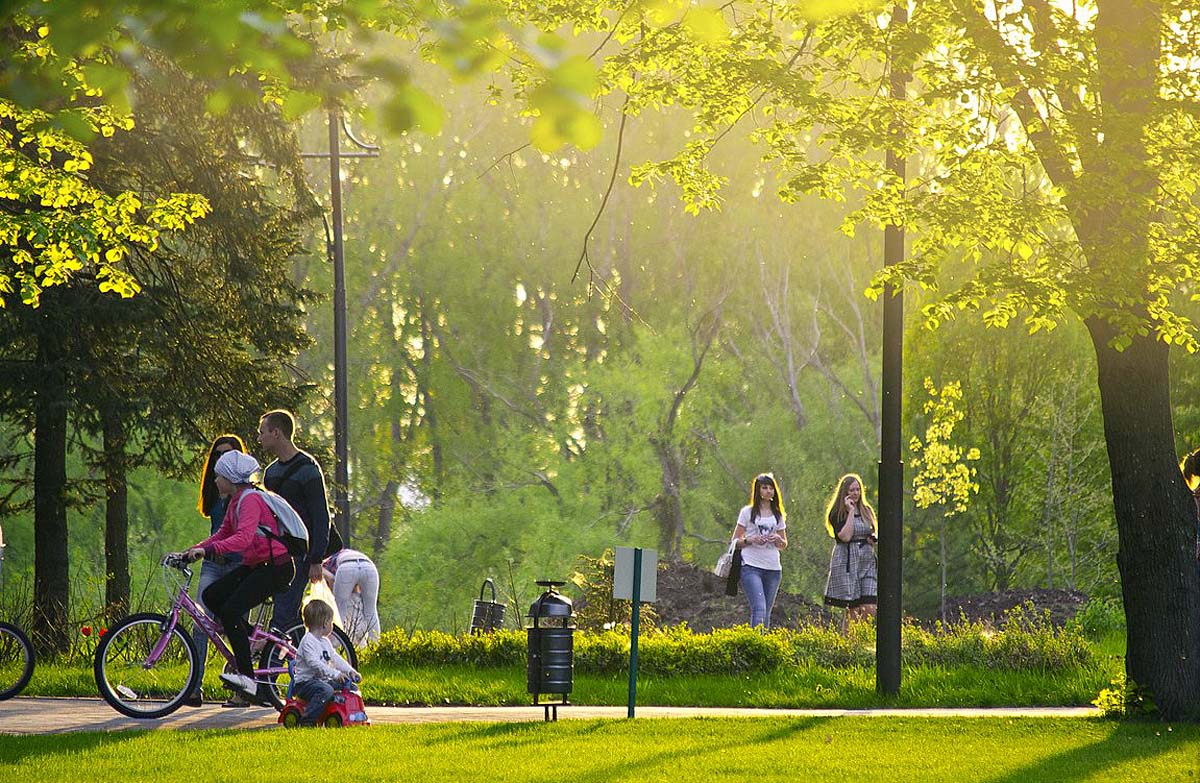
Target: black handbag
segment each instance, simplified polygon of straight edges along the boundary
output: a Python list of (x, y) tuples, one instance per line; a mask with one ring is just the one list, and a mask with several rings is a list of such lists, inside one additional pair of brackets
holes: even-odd
[(742, 553), (740, 549), (736, 549), (734, 553), (732, 564), (726, 582), (725, 594), (729, 596), (733, 596), (737, 595), (740, 578), (740, 572), (742, 565)]

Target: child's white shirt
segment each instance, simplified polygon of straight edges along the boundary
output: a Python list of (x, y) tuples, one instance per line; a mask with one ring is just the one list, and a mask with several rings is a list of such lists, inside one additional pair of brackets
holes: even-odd
[(336, 652), (329, 638), (307, 631), (298, 646), (294, 669), (294, 679), (300, 681), (317, 679), (335, 682), (352, 672), (353, 668)]

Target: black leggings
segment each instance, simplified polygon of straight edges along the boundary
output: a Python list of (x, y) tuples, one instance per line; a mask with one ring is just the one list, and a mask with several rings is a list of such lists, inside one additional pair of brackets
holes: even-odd
[(211, 584), (204, 592), (202, 598), (204, 603), (221, 622), (235, 656), (238, 672), (252, 677), (253, 669), (249, 641), (250, 626), (246, 618), (249, 610), (261, 603), (268, 597), (281, 590), (291, 582), (294, 572), (294, 567), (290, 558), (279, 564), (268, 563), (253, 567), (240, 566)]

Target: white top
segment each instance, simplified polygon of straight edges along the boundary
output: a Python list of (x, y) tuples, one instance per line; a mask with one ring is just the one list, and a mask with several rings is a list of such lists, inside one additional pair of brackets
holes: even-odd
[[(767, 570), (780, 571), (781, 567), (780, 550), (772, 544), (756, 545), (747, 545), (741, 550), (743, 564)], [(786, 528), (786, 520), (770, 516), (764, 517), (759, 515), (752, 524), (750, 520), (751, 506), (744, 506), (738, 516), (737, 526), (744, 529), (746, 535), (768, 535)]]
[(329, 638), (320, 636), (310, 631), (305, 634), (298, 646), (293, 675), (296, 681), (315, 680), (325, 680), (332, 683), (339, 681), (343, 675), (349, 675), (354, 669), (335, 650)]

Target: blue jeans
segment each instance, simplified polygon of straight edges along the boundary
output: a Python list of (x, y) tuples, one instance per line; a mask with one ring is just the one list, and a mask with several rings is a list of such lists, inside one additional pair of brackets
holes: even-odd
[(750, 625), (770, 627), (770, 615), (780, 584), (782, 576), (781, 570), (769, 570), (743, 564), (741, 568), (740, 584), (750, 604)]
[(302, 720), (309, 721), (315, 721), (321, 714), (334, 695), (334, 687), (325, 680), (313, 678), (296, 682), (293, 688), (293, 697), (304, 700), (307, 704), (302, 715)]

